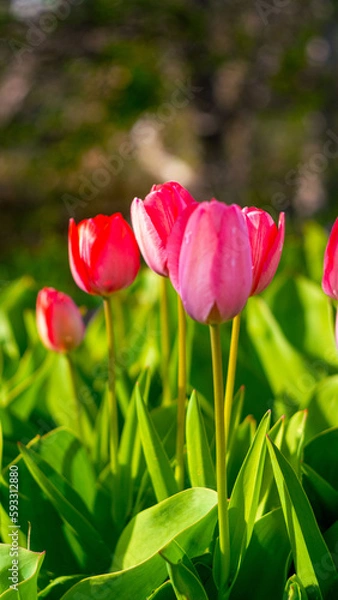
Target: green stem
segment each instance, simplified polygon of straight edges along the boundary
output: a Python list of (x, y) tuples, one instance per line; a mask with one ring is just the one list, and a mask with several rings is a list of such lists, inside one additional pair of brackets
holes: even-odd
[(114, 476), (118, 470), (118, 461), (117, 457), (118, 449), (118, 439), (119, 435), (118, 430), (118, 418), (115, 383), (115, 343), (110, 296), (106, 298), (103, 298), (107, 335), (108, 347), (108, 404), (109, 410), (110, 432), (109, 441), (111, 470)]
[(220, 559), (220, 598), (222, 593), (224, 586), (228, 579), (230, 566), (230, 550), (229, 527), (227, 489), (226, 454), (226, 442), (224, 422), (224, 393), (221, 342), (220, 337), (220, 328), (219, 324), (214, 324), (209, 326), (211, 345), (213, 374), (214, 396), (215, 418), (216, 448), (216, 469), (218, 500), (219, 543)]
[(65, 357), (67, 361), (70, 376), (71, 390), (73, 399), (74, 407), (76, 417), (77, 433), (79, 438), (83, 443), (84, 439), (84, 433), (82, 425), (81, 414), (82, 407), (77, 392), (76, 383), (75, 370), (73, 362), (69, 354), (66, 352)]
[(232, 325), (230, 348), (225, 395), (225, 423), (226, 439), (228, 441), (231, 416), (233, 398), (235, 379), (237, 359), (241, 313), (240, 313), (234, 317)]
[(170, 345), (169, 322), (168, 300), (167, 279), (166, 277), (161, 277), (161, 292), (160, 301), (161, 323), (161, 331), (162, 373), (163, 399), (163, 405), (170, 405), (171, 399), (169, 379), (169, 367)]
[(179, 295), (177, 295), (178, 303), (178, 390), (177, 413), (176, 457), (176, 462), (175, 477), (180, 491), (184, 489), (184, 443), (185, 421), (185, 414), (186, 392), (187, 383), (186, 378), (186, 317), (182, 301)]

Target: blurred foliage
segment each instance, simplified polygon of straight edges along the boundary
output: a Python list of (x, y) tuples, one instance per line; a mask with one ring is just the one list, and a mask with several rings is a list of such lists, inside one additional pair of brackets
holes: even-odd
[[(1, 260), (0, 279), (11, 279), (28, 269), (26, 263), (45, 255), (56, 270), (38, 275), (38, 281), (57, 285), (62, 251), (59, 241), (65, 237), (69, 216), (81, 219), (99, 212), (128, 211), (133, 196), (144, 197), (153, 183), (176, 178), (201, 200), (214, 196), (224, 201), (263, 206), (275, 216), (279, 210), (287, 210), (292, 216), (303, 219), (316, 214), (326, 223), (335, 217), (334, 192), (338, 178), (338, 125), (336, 111), (337, 81), (337, 4), (336, 0), (283, 2), (200, 0), (127, 0), (3, 0), (0, 4), (0, 130), (2, 150), (0, 161)], [(28, 262), (19, 256), (26, 252)]]

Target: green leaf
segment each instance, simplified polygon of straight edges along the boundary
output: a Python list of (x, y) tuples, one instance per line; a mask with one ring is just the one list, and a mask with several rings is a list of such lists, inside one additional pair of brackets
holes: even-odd
[(118, 500), (120, 519), (123, 524), (127, 516), (130, 512), (132, 507), (132, 499), (135, 481), (138, 474), (141, 455), (141, 444), (138, 429), (138, 423), (136, 405), (136, 388), (142, 391), (146, 391), (149, 387), (150, 377), (149, 369), (146, 369), (140, 376), (136, 384), (130, 401), (121, 437), (118, 455), (119, 467), (119, 488), (120, 492)]
[(296, 413), (290, 418), (287, 424), (284, 439), (287, 451), (286, 455), (290, 464), (294, 469), (298, 476), (300, 476), (301, 466), (301, 462), (303, 455), (303, 449), (305, 437), (305, 431), (308, 413), (307, 409)]
[(153, 485), (157, 500), (160, 501), (176, 493), (178, 489), (170, 463), (162, 443), (153, 424), (148, 411), (142, 400), (139, 389), (136, 390), (136, 401), (140, 435), (143, 449), (150, 477)]
[(324, 431), (310, 441), (304, 448), (304, 461), (331, 485), (335, 489), (338, 491), (338, 481), (337, 477), (338, 469), (338, 428), (334, 428), (329, 430)]
[(303, 485), (314, 509), (318, 521), (321, 522), (334, 519), (338, 519), (338, 491), (332, 487), (329, 483), (307, 464), (303, 463), (302, 466), (302, 470), (305, 476), (303, 479)]
[[(302, 276), (290, 277), (282, 274), (278, 281), (279, 285), (268, 291), (269, 305), (284, 335), (288, 341), (297, 351), (311, 359), (311, 370), (315, 378), (322, 376), (323, 370), (325, 371), (327, 361), (334, 366), (338, 366), (338, 359), (334, 340), (333, 319), (331, 303), (327, 296), (323, 293), (321, 286)], [(310, 380), (306, 378), (299, 382), (300, 386), (305, 388)]]
[(83, 500), (89, 510), (93, 513), (96, 496), (96, 476), (92, 465), (89, 459), (87, 452), (73, 432), (63, 428), (57, 428), (41, 438), (37, 440), (33, 447), (34, 451), (60, 475), (66, 479), (71, 487), (76, 491)]
[[(278, 505), (278, 494), (273, 475), (272, 467), (270, 461), (265, 460), (264, 465), (259, 506), (257, 510), (257, 518), (262, 516), (277, 505)], [(281, 448), (285, 432), (285, 419), (283, 415), (273, 426), (268, 433), (269, 436), (279, 449)]]
[(247, 415), (243, 421), (238, 426), (232, 437), (231, 447), (227, 456), (227, 474), (229, 494), (230, 494), (248, 451), (250, 447), (255, 434), (256, 426), (256, 422), (252, 415)]
[(164, 560), (157, 554), (148, 560), (132, 568), (103, 575), (95, 576), (84, 579), (73, 587), (62, 596), (61, 600), (87, 600), (91, 598), (127, 600), (139, 600), (148, 598), (152, 591), (158, 587), (166, 578), (166, 569)]
[[(308, 367), (302, 356), (289, 342), (283, 333), (279, 324), (262, 298), (253, 297), (249, 299), (247, 307), (248, 332), (259, 356), (274, 394), (282, 400), (279, 409), (283, 412), (293, 413), (296, 409), (306, 406), (316, 383), (315, 375)], [(284, 377), (286, 372), (288, 376)]]
[[(332, 585), (337, 579), (338, 575), (334, 563), (319, 529), (309, 502), (295, 472), (276, 446), (268, 438), (268, 447), (272, 465), (290, 541), (297, 574), (308, 595), (309, 600), (315, 600), (326, 597)], [(331, 569), (326, 579), (321, 578), (320, 564), (325, 556)]]
[(33, 477), (54, 506), (62, 518), (69, 526), (75, 537), (82, 546), (87, 550), (88, 556), (92, 562), (102, 569), (104, 565), (109, 565), (110, 551), (104, 542), (101, 536), (92, 524), (93, 519), (84, 502), (74, 489), (70, 486), (66, 480), (61, 476), (45, 461), (39, 457), (39, 455), (32, 450), (21, 445), (20, 450), (26, 464)]
[(325, 430), (334, 427), (338, 427), (338, 375), (336, 375), (325, 379), (316, 385), (308, 407), (308, 415), (306, 431), (306, 441), (309, 441), (313, 437)]
[(234, 577), (251, 538), (259, 502), (266, 450), (265, 437), (269, 427), (270, 419), (270, 411), (268, 411), (262, 420), (258, 428), (254, 439), (241, 468), (236, 480), (231, 496), (229, 504), (229, 521), (231, 545), (231, 561), (230, 568), (231, 576)]
[[(191, 488), (172, 496), (141, 512), (129, 522), (118, 541), (113, 564), (113, 568), (128, 568), (146, 560), (166, 546), (181, 533), (187, 531), (195, 526), (210, 513), (217, 503), (217, 492), (204, 488)], [(204, 541), (196, 538), (193, 542), (195, 549), (200, 550), (200, 542), (204, 545)], [(181, 545), (187, 550), (181, 540)]]
[[(242, 600), (246, 598), (253, 600), (280, 598), (283, 592), (285, 581), (285, 573), (290, 552), (290, 545), (281, 509), (276, 509), (262, 517), (255, 523), (251, 539), (236, 579), (233, 584), (229, 596), (229, 600)], [(264, 564), (264, 572), (260, 571)]]
[(189, 401), (188, 406), (186, 423), (187, 456), (189, 475), (192, 486), (199, 487), (208, 487), (212, 489), (216, 489), (216, 480), (214, 466), (210, 450), (208, 439), (206, 434), (204, 422), (200, 409), (196, 393), (193, 392)]
[(0, 479), (2, 478), (2, 474), (3, 456), (3, 433), (1, 419), (0, 422)]
[(170, 581), (168, 581), (163, 584), (156, 590), (155, 591), (147, 600), (177, 600), (176, 597), (174, 590)]
[(49, 600), (59, 600), (61, 594), (63, 594), (74, 585), (83, 579), (83, 575), (75, 575), (71, 576), (65, 576), (59, 577), (55, 579), (50, 583), (44, 589), (39, 592), (38, 596), (39, 600), (42, 598), (46, 598)]
[[(74, 396), (74, 388), (67, 358), (61, 353), (54, 353), (53, 358), (53, 364), (49, 379), (49, 383), (46, 401), (47, 407), (50, 414), (57, 425), (64, 426), (74, 431), (74, 426), (77, 422), (77, 407)], [(76, 391), (81, 408), (80, 413), (84, 434), (84, 443), (90, 448), (93, 441), (93, 427), (91, 415), (88, 412), (88, 408), (92, 407), (92, 403), (82, 402), (82, 393), (87, 399), (86, 392), (86, 388), (80, 378), (75, 364), (74, 369), (76, 380)], [(77, 431), (75, 425), (75, 433)]]
[[(20, 547), (16, 549), (12, 541), (12, 545), (4, 544), (0, 544), (0, 598), (6, 600), (37, 600), (37, 580), (44, 557), (44, 553), (40, 553), (32, 552)], [(19, 584), (14, 578), (18, 576)]]
[(181, 546), (174, 540), (170, 544), (160, 551), (160, 555), (164, 558), (167, 563), (167, 568), (172, 585), (178, 600), (208, 600), (208, 597), (198, 576), (198, 574), (193, 564)]
[(168, 571), (171, 582), (178, 600), (208, 600), (208, 597), (198, 577), (182, 563), (168, 563)]

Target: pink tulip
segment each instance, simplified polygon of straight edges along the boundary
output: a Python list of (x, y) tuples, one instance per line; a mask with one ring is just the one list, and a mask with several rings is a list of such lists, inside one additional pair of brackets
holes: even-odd
[(157, 273), (163, 276), (168, 276), (167, 257), (167, 240), (175, 222), (186, 206), (195, 202), (190, 193), (177, 182), (169, 182), (162, 184), (153, 186), (150, 193), (146, 197), (144, 201), (138, 198), (133, 199), (131, 210), (131, 219), (136, 238), (145, 261), (150, 268)]
[(253, 283), (250, 296), (260, 293), (269, 285), (275, 274), (279, 264), (284, 242), (285, 228), (285, 214), (280, 212), (278, 229), (270, 214), (263, 210), (253, 207), (247, 207), (242, 210), (247, 219), (247, 223), (252, 251), (253, 267)]
[(85, 329), (79, 309), (69, 296), (50, 287), (44, 287), (38, 294), (36, 307), (37, 329), (42, 342), (49, 349), (59, 352), (67, 352), (80, 344), (83, 338)]
[(228, 206), (215, 200), (210, 202), (204, 202), (186, 209), (175, 225), (168, 242), (168, 261), (170, 278), (176, 290), (181, 296), (186, 312), (194, 319), (200, 322), (210, 324), (223, 322), (232, 318), (242, 311), (250, 294), (252, 286), (252, 267), (251, 250), (246, 219), (238, 205)]
[(338, 217), (334, 224), (329, 237), (324, 256), (324, 269), (322, 283), (323, 291), (332, 298), (338, 300)]
[(70, 218), (69, 229), (69, 256), (71, 272), (75, 281), (80, 288), (88, 293), (105, 297), (119, 290), (128, 286), (134, 281), (140, 266), (140, 254), (134, 234), (131, 228), (119, 212), (110, 216), (98, 215), (96, 217), (84, 220), (77, 225), (74, 220)]

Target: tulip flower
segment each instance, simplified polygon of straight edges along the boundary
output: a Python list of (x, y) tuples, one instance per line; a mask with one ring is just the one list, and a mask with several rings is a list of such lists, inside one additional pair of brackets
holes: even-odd
[(110, 427), (110, 459), (112, 475), (116, 476), (118, 471), (118, 438), (119, 434), (117, 405), (115, 383), (115, 349), (114, 332), (111, 299), (112, 294), (130, 285), (134, 280), (140, 268), (140, 252), (133, 231), (119, 212), (110, 216), (98, 215), (96, 217), (84, 220), (76, 225), (73, 219), (70, 219), (69, 228), (69, 256), (71, 272), (76, 283), (85, 292), (103, 297), (107, 335), (109, 368), (108, 373), (108, 404)]
[(334, 224), (328, 240), (324, 256), (324, 269), (322, 283), (323, 292), (332, 298), (338, 300), (338, 217)]
[(195, 202), (189, 192), (177, 182), (168, 182), (163, 184), (153, 186), (150, 193), (146, 197), (144, 201), (138, 198), (134, 199), (131, 206), (131, 219), (136, 238), (145, 261), (150, 268), (161, 276), (168, 276), (167, 257), (167, 252), (166, 248), (168, 237), (178, 216), (182, 213), (186, 206)]
[(44, 287), (38, 294), (36, 308), (37, 326), (39, 335), (43, 343), (47, 348), (57, 352), (67, 352), (80, 344), (83, 338), (85, 329), (84, 324), (79, 309), (69, 296), (50, 287)]
[[(325, 293), (326, 294), (333, 299), (338, 300), (338, 218), (337, 218), (331, 231), (324, 255), (324, 268), (322, 282), (322, 288)], [(337, 312), (335, 328), (335, 334), (336, 344), (338, 348), (338, 312)]]
[[(168, 269), (167, 242), (175, 222), (179, 216), (187, 206), (197, 204), (188, 191), (177, 182), (171, 181), (164, 184), (154, 185), (144, 201), (138, 198), (134, 199), (131, 206), (131, 219), (136, 238), (145, 261), (152, 270), (163, 277), (168, 277)], [(164, 404), (170, 404), (170, 394), (168, 368), (170, 352), (167, 287), (165, 278), (161, 283), (161, 343), (163, 394)], [(179, 320), (179, 336), (182, 348), (185, 343), (185, 332), (181, 330), (183, 316)], [(186, 386), (182, 383), (178, 386), (183, 390)], [(182, 363), (182, 356), (179, 360), (179, 370)], [(184, 402), (185, 400), (185, 388), (184, 390)]]
[(251, 249), (246, 218), (237, 204), (228, 206), (215, 200), (198, 204), (197, 207), (188, 207), (177, 222), (168, 241), (168, 261), (170, 278), (174, 287), (181, 297), (186, 311), (193, 319), (206, 324), (220, 323), (231, 319), (242, 311), (249, 297), (252, 287), (252, 266)]
[(252, 250), (253, 270), (253, 283), (251, 293), (253, 295), (260, 293), (269, 285), (275, 274), (280, 260), (284, 241), (285, 229), (285, 217), (284, 213), (280, 213), (278, 229), (270, 214), (263, 210), (253, 207), (245, 207), (243, 212), (247, 219), (248, 230)]
[(73, 277), (78, 286), (87, 293), (106, 297), (115, 292), (130, 285), (134, 281), (140, 266), (139, 250), (132, 230), (119, 212), (110, 216), (98, 215), (96, 217), (84, 220), (77, 225), (74, 220), (70, 218), (69, 229), (69, 254), (70, 266)]

